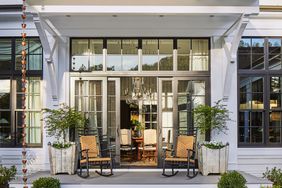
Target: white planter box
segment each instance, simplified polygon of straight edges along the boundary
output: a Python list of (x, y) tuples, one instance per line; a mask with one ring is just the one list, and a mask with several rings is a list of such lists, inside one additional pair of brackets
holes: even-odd
[(57, 149), (53, 147), (50, 145), (48, 146), (49, 151), (50, 169), (52, 175), (58, 174), (59, 173), (63, 173), (74, 174), (76, 170), (77, 165), (76, 146), (75, 144), (72, 144), (71, 147), (63, 149)]
[(203, 145), (199, 147), (198, 155), (199, 167), (199, 171), (205, 176), (211, 173), (221, 174), (227, 171), (228, 163), (228, 159), (229, 145), (226, 145), (224, 148), (220, 149), (210, 149)]

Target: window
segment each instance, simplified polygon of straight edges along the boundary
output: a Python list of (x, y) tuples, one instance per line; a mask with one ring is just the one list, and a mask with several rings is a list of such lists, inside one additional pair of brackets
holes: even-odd
[(206, 71), (208, 70), (209, 62), (209, 44), (207, 39), (178, 39), (177, 42), (177, 70), (182, 71)]
[[(26, 48), (27, 54), (26, 58), (27, 62), (27, 70), (42, 70), (42, 56), (43, 50), (39, 39), (37, 38), (30, 38), (32, 39), (27, 39), (27, 44)], [(21, 70), (21, 54), (22, 48), (21, 44), (22, 40), (20, 39), (16, 39), (15, 44), (16, 45), (15, 54), (16, 63), (15, 64), (15, 70)]]
[(0, 39), (0, 72), (7, 73), (7, 71), (11, 71), (12, 69), (12, 40), (10, 39)]
[[(0, 62), (0, 67), (9, 67), (8, 71), (1, 71), (6, 69), (0, 69), (0, 143), (0, 147), (10, 147), (21, 146), (22, 140), (22, 135), (21, 137), (22, 129), (21, 127), (22, 123), (22, 118), (21, 99), (23, 95), (21, 91), (21, 49), (22, 51), (21, 43), (21, 39), (17, 38), (7, 38), (3, 39), (0, 39), (0, 59), (6, 58), (7, 54), (9, 55), (9, 63), (4, 63)], [(42, 117), (41, 112), (41, 88), (42, 66), (43, 59), (42, 58), (42, 47), (39, 38), (27, 38), (27, 76), (28, 74), (27, 81), (26, 104), (27, 107), (26, 112), (26, 122), (27, 126), (26, 133), (27, 131), (26, 142), (29, 147), (38, 147), (42, 145), (42, 125), (41, 121)]]
[(145, 39), (147, 40), (142, 40), (142, 70), (147, 71), (160, 70), (165, 71), (173, 70), (173, 40), (171, 39), (161, 39), (159, 40), (155, 39)]
[(173, 70), (173, 40), (167, 39), (162, 39), (164, 40), (159, 40), (159, 70), (167, 70), (165, 71)]
[(108, 71), (137, 71), (138, 69), (138, 64), (139, 60), (138, 55), (138, 40), (133, 40), (127, 39), (129, 40), (107, 40), (107, 56), (106, 60), (107, 68)]
[[(158, 39), (154, 38), (134, 39), (126, 38), (122, 39), (118, 38), (100, 39), (87, 39), (83, 38), (81, 39), (73, 38), (71, 41), (71, 70), (80, 72), (95, 71), (113, 72), (128, 71), (139, 71), (143, 72), (154, 71), (209, 71), (209, 59), (210, 54), (209, 49), (209, 39), (196, 39), (198, 38), (188, 39), (162, 38)], [(105, 64), (105, 69), (102, 68)]]
[(74, 71), (102, 71), (103, 69), (103, 40), (81, 39), (72, 39), (71, 45), (72, 49), (71, 54), (71, 60), (72, 64), (71, 65), (71, 69)]
[(264, 69), (265, 67), (264, 59), (265, 55), (265, 39), (263, 38), (243, 38), (240, 42), (238, 53), (239, 70), (240, 69)]
[(8, 145), (10, 144), (12, 140), (11, 123), (11, 83), (10, 79), (1, 79), (0, 82), (0, 143), (3, 145)]
[(240, 43), (238, 51), (238, 69), (239, 101), (238, 126), (239, 146), (255, 145), (258, 146), (281, 146), (281, 136), (282, 125), (281, 118), (282, 112), (281, 103), (282, 87), (281, 80), (282, 76), (281, 71), (281, 38), (268, 38), (243, 38)]
[(159, 62), (158, 55), (158, 40), (154, 39), (150, 40), (142, 40), (142, 70), (147, 71), (159, 70), (158, 69), (158, 60)]
[(263, 138), (264, 130), (263, 117), (264, 119), (264, 110), (263, 91), (264, 81), (262, 77), (240, 77), (240, 96), (239, 119), (239, 133), (240, 139), (238, 140), (242, 143), (252, 143), (256, 144), (264, 142)]

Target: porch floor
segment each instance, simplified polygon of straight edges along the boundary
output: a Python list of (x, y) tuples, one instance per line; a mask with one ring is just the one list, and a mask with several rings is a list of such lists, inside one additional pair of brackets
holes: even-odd
[[(76, 175), (61, 175), (51, 176), (49, 171), (38, 172), (28, 177), (28, 184), (31, 185), (31, 182), (40, 177), (54, 177), (60, 179), (62, 188), (75, 188), (73, 187), (85, 188), (97, 186), (100, 187), (121, 187), (125, 188), (134, 186), (135, 187), (144, 187), (145, 184), (147, 188), (148, 187), (171, 187), (173, 184), (177, 187), (189, 187), (216, 188), (220, 175), (215, 175), (203, 176), (200, 174), (192, 179), (187, 178), (185, 172), (179, 172), (176, 176), (168, 178), (161, 175), (161, 171), (127, 171), (115, 171), (113, 176), (109, 177), (102, 177), (95, 173), (96, 172), (91, 172), (91, 177), (84, 179)], [(269, 181), (241, 172), (247, 181), (248, 188), (258, 188), (262, 185), (272, 185)], [(10, 187), (17, 188), (22, 187), (22, 182), (20, 178), (11, 182)]]

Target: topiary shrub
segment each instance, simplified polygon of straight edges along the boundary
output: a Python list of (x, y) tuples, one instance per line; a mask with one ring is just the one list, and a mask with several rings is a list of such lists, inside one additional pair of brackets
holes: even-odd
[(58, 179), (50, 177), (42, 177), (34, 181), (32, 185), (33, 185), (32, 188), (60, 188), (60, 181)]
[(218, 183), (218, 188), (247, 188), (246, 184), (246, 180), (239, 172), (235, 171), (231, 171), (231, 172), (224, 173), (221, 177)]
[(275, 167), (270, 170), (267, 168), (265, 173), (263, 173), (263, 177), (268, 179), (269, 181), (273, 182), (273, 187), (282, 187), (282, 173), (281, 169), (278, 169)]

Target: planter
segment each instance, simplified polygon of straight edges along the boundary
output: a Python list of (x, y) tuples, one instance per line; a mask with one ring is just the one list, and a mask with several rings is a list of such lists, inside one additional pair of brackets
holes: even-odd
[(9, 188), (9, 184), (7, 183), (5, 184), (0, 184), (0, 188)]
[(137, 130), (135, 133), (135, 136), (138, 137), (142, 137), (142, 133), (141, 130)]
[(226, 146), (220, 149), (210, 149), (203, 145), (200, 146), (198, 152), (199, 170), (202, 174), (203, 175), (207, 176), (209, 174), (221, 174), (227, 171), (228, 163), (228, 157), (229, 149), (229, 145), (227, 144)]
[(51, 174), (54, 175), (60, 173), (64, 173), (73, 174), (76, 172), (77, 162), (76, 146), (74, 142), (69, 148), (58, 149), (51, 146), (51, 144), (48, 145), (49, 152), (50, 168)]

